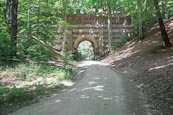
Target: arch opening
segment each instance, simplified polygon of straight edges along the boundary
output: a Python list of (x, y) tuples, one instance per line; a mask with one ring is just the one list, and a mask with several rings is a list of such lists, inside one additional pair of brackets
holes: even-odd
[(83, 60), (81, 61), (88, 60), (93, 60), (94, 58), (94, 50), (93, 45), (90, 41), (84, 40), (86, 41), (81, 41), (83, 42), (79, 43), (77, 50), (77, 56), (78, 60)]
[(76, 48), (77, 49), (79, 44), (83, 41), (87, 40), (88, 41), (92, 43), (94, 48), (97, 48), (98, 46), (98, 45), (95, 39), (91, 36), (85, 35), (81, 35), (83, 36), (78, 36), (74, 44), (74, 48)]
[[(86, 46), (87, 47), (88, 44), (89, 47), (88, 48), (85, 48), (85, 50), (88, 49), (88, 53), (90, 50), (90, 55), (85, 56), (85, 54), (84, 57), (86, 57), (87, 60), (95, 59), (95, 58), (97, 54), (98, 45), (96, 41), (92, 36), (86, 35), (81, 35), (83, 36), (78, 36), (74, 43), (73, 49), (74, 59), (76, 60), (80, 60), (78, 59), (80, 55), (81, 54), (79, 54), (82, 49), (83, 48), (80, 48), (78, 49), (79, 46), (81, 47), (82, 46)], [(78, 54), (78, 50), (79, 50), (79, 52), (79, 53)]]

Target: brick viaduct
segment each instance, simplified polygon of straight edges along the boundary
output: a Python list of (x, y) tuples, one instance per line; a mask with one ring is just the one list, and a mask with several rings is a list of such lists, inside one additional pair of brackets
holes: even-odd
[[(111, 43), (112, 48), (120, 38), (121, 38), (126, 34), (130, 35), (130, 31), (131, 25), (130, 27), (131, 22), (131, 18), (129, 17), (124, 16), (124, 9), (122, 12), (118, 13), (115, 10), (111, 17), (112, 21), (112, 29), (111, 27), (112, 33), (111, 41), (110, 40), (108, 37), (108, 18), (107, 14), (102, 11), (101, 11), (97, 14), (96, 15), (95, 11), (91, 12), (90, 14), (85, 11), (82, 13), (78, 10), (76, 14), (70, 15), (67, 18), (67, 22), (75, 26), (71, 29), (68, 29), (67, 35), (67, 39), (65, 45), (67, 51), (71, 51), (72, 52), (75, 59), (77, 59), (77, 49), (80, 43), (86, 40), (90, 42), (91, 42), (92, 45), (94, 50), (94, 55), (95, 59), (97, 59), (109, 53), (109, 42), (111, 42)], [(56, 43), (60, 51), (62, 48), (62, 40), (57, 40)], [(59, 37), (63, 38), (63, 31), (60, 29), (57, 33)]]

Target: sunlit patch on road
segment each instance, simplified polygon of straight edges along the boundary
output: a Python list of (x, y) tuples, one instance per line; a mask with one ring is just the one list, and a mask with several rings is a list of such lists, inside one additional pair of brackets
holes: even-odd
[(87, 83), (90, 85), (93, 85), (98, 83), (94, 82), (91, 81)]
[(85, 99), (89, 99), (91, 97), (86, 95), (81, 95), (80, 98)]
[(83, 67), (95, 65), (99, 65), (108, 66), (109, 64), (97, 61), (83, 61), (79, 63), (78, 67)]
[(62, 84), (62, 85), (70, 87), (74, 85), (74, 82), (66, 80), (63, 81), (59, 83)]
[(58, 103), (62, 101), (63, 100), (57, 100), (54, 102)]
[(81, 90), (82, 91), (91, 90), (100, 91), (104, 91), (103, 87), (104, 89), (104, 86), (97, 86), (95, 87), (88, 87)]

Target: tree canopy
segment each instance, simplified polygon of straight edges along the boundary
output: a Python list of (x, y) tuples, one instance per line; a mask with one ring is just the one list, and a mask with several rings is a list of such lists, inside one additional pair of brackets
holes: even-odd
[[(23, 0), (17, 1), (19, 0), (0, 0), (0, 24), (1, 22), (0, 29), (0, 44), (1, 42), (0, 50), (1, 48), (0, 54), (5, 56), (10, 57), (15, 47), (18, 47), (15, 52), (19, 52), (20, 56), (18, 57), (29, 58), (33, 57), (35, 58), (42, 57), (42, 54), (44, 54), (46, 59), (47, 51), (50, 50), (50, 46), (54, 44), (54, 40), (58, 38), (54, 32), (60, 28), (65, 29), (71, 26), (64, 19), (68, 14), (72, 14), (78, 9), (84, 9), (87, 11), (92, 8), (95, 8), (97, 12), (101, 8), (110, 14), (116, 11), (119, 12), (124, 10), (126, 16), (130, 16), (132, 19), (132, 24), (134, 28), (134, 32), (139, 39), (144, 39), (145, 35), (144, 34), (145, 29), (154, 25), (157, 21), (160, 22), (160, 18), (170, 18), (173, 14), (173, 1), (171, 0), (111, 0), (28, 0), (30, 1)], [(167, 38), (163, 35), (164, 41), (166, 40), (165, 46), (169, 47), (170, 45)], [(111, 33), (107, 36), (111, 38)], [(111, 26), (107, 29), (111, 30)], [(161, 27), (164, 25), (162, 23)], [(164, 28), (161, 29), (164, 31)], [(8, 43), (11, 41), (11, 44)]]

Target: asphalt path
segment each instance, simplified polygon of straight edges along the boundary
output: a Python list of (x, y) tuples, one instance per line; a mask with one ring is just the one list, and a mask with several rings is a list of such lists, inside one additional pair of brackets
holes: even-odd
[(77, 80), (72, 87), (66, 89), (56, 94), (48, 99), (42, 100), (40, 102), (21, 109), (16, 112), (15, 112), (10, 115), (151, 115), (150, 113), (146, 108), (143, 100), (136, 89), (136, 88), (132, 83), (122, 76), (118, 74), (112, 69), (106, 65), (98, 62), (93, 62), (89, 61), (91, 62), (83, 62), (79, 64), (79, 68), (77, 74)]

